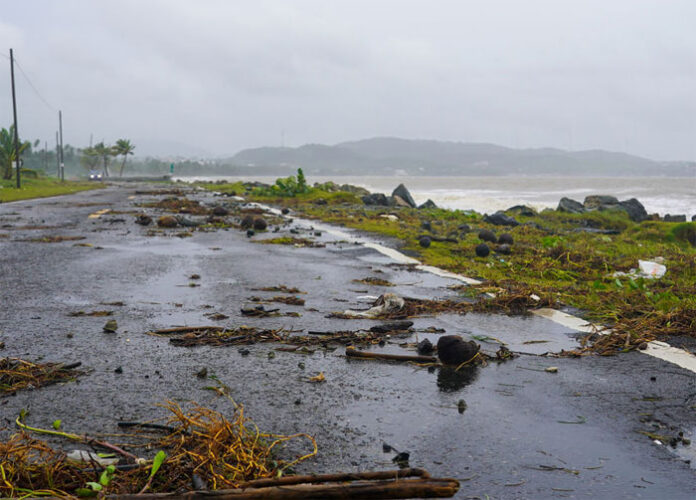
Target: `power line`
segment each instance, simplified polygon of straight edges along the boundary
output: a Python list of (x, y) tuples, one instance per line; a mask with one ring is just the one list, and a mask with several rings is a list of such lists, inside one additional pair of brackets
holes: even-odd
[(29, 85), (39, 98), (51, 111), (55, 112), (57, 110), (52, 106), (50, 105), (48, 101), (44, 98), (31, 81), (15, 57), (15, 63)]

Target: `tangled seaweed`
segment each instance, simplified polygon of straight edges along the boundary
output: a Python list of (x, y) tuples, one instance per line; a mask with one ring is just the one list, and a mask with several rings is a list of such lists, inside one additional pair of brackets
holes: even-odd
[(70, 365), (66, 365), (59, 363), (34, 363), (17, 358), (0, 358), (0, 394), (8, 395), (22, 389), (33, 389), (57, 383), (70, 381), (74, 379), (78, 376), (87, 373), (77, 369), (82, 363), (75, 363)]
[[(171, 412), (170, 425), (160, 427), (168, 431), (164, 437), (148, 439), (147, 448), (164, 450), (168, 456), (148, 487), (153, 492), (193, 490), (194, 483), (207, 485), (208, 489), (234, 488), (247, 481), (262, 478), (275, 478), (287, 472), (293, 466), (316, 455), (317, 451), (316, 441), (309, 434), (301, 433), (287, 436), (261, 432), (255, 424), (245, 416), (243, 406), (236, 404), (233, 416), (230, 420), (219, 412), (195, 404), (191, 410), (185, 411), (177, 403), (167, 402), (162, 406)], [(25, 432), (21, 432), (0, 443), (0, 492), (1, 497), (50, 496), (63, 497), (74, 496), (89, 482), (98, 482), (103, 469), (95, 463), (76, 462), (69, 459), (64, 452), (52, 448), (42, 441), (33, 438)], [(150, 462), (142, 464), (117, 465), (115, 474), (103, 493), (114, 494), (138, 493), (147, 484), (152, 466)], [(302, 438), (308, 439), (312, 447), (311, 451), (289, 460), (280, 459), (277, 454), (283, 444)]]

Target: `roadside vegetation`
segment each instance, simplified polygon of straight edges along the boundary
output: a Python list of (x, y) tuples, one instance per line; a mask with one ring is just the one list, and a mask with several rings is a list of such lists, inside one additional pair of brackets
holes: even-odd
[(17, 190), (15, 180), (0, 180), (0, 202), (7, 202), (69, 194), (87, 190), (102, 188), (104, 187), (104, 183), (84, 181), (66, 181), (62, 182), (55, 178), (50, 178), (42, 176), (35, 172), (30, 170), (24, 170), (22, 173), (22, 187)]
[[(207, 184), (202, 187), (218, 191), (243, 195), (250, 200), (291, 208), (300, 215), (388, 237), (398, 241), (401, 250), (427, 264), (482, 280), (483, 285), (463, 288), (462, 294), (487, 300), (485, 293), (532, 294), (540, 298), (539, 304), (552, 304), (557, 308), (575, 308), (582, 317), (613, 330), (611, 335), (587, 337), (577, 354), (593, 351), (607, 353), (645, 347), (645, 342), (669, 336), (696, 336), (696, 222), (674, 223), (658, 221), (633, 222), (623, 211), (598, 211), (582, 214), (572, 214), (551, 210), (523, 215), (517, 211), (507, 212), (521, 223), (515, 227), (496, 226), (485, 222), (482, 215), (472, 211), (374, 206), (365, 206), (358, 193), (348, 191), (332, 183), (307, 187), (301, 172), (298, 176), (278, 180), (272, 187), (256, 187), (252, 184)], [(509, 233), (514, 241), (509, 254), (491, 252), (487, 257), (477, 257), (475, 249), (481, 242), (478, 235), (484, 228), (499, 234)], [(650, 279), (635, 272), (639, 260), (662, 262), (668, 270), (662, 278)], [(418, 244), (421, 234), (434, 237), (427, 248)], [(535, 301), (529, 301), (528, 307), (534, 307)]]

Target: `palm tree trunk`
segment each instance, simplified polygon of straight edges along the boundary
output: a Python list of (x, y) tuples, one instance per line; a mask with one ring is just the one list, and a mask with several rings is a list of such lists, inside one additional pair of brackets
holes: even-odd
[(124, 155), (124, 156), (120, 170), (119, 177), (122, 177), (124, 168), (127, 158), (128, 157)]

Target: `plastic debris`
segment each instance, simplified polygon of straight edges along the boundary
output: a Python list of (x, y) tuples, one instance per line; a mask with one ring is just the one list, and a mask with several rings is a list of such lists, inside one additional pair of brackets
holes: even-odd
[(354, 317), (373, 318), (385, 314), (399, 311), (404, 308), (405, 304), (404, 299), (392, 293), (387, 293), (382, 295), (375, 301), (370, 309), (363, 311), (348, 310), (344, 311), (344, 315)]

